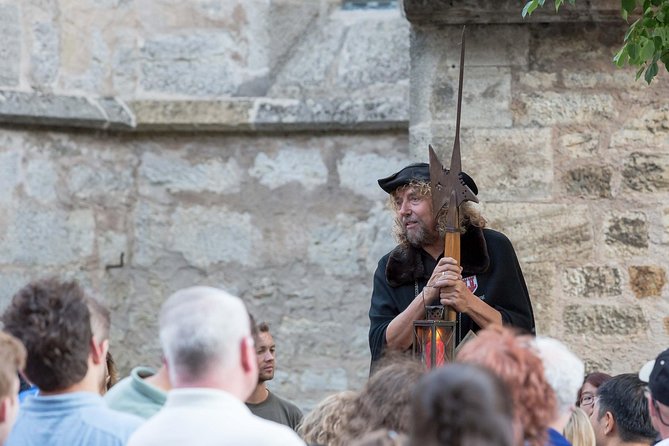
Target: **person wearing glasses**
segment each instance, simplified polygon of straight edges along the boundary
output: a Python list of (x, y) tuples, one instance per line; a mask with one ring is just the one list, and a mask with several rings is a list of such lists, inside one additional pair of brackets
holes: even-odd
[(594, 401), (598, 388), (607, 381), (611, 379), (611, 375), (600, 372), (594, 372), (587, 375), (581, 387), (578, 392), (577, 397), (576, 406), (581, 408), (589, 418), (591, 416), (593, 411)]
[(645, 364), (639, 373), (639, 378), (644, 382), (648, 383), (647, 392), (648, 408), (653, 427), (658, 431), (661, 441), (655, 446), (669, 446), (669, 348), (658, 355), (656, 359)]

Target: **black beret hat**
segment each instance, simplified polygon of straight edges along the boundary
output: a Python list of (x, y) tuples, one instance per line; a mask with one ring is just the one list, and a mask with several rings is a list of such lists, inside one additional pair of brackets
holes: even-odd
[[(430, 182), (429, 167), (429, 163), (414, 163), (405, 167), (399, 171), (385, 178), (379, 179), (378, 182), (379, 186), (386, 192), (390, 194), (395, 190), (400, 187), (410, 183), (412, 181)], [(474, 181), (469, 175), (462, 171), (461, 175), (465, 183), (476, 196), (478, 193), (478, 189)]]

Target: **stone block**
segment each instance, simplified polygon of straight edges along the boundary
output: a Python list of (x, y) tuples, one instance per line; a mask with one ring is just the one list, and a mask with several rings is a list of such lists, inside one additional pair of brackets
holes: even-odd
[(340, 367), (326, 368), (313, 367), (303, 371), (299, 378), (301, 394), (308, 394), (316, 391), (333, 393), (343, 391), (348, 389), (348, 379), (345, 369)]
[(611, 187), (612, 172), (608, 167), (604, 167), (600, 166), (585, 166), (572, 169), (566, 172), (562, 178), (568, 194), (588, 198), (612, 198)]
[[(239, 46), (238, 40), (229, 30), (213, 31), (196, 30), (181, 34), (159, 35), (146, 40), (141, 48), (140, 86), (146, 92), (189, 95), (197, 97), (218, 96), (234, 96), (241, 84), (249, 74), (244, 62), (249, 56), (247, 46)], [(266, 75), (262, 71), (259, 75)]]
[(599, 266), (583, 266), (585, 267), (567, 268), (563, 274), (563, 289), (565, 294), (576, 297), (583, 297), (588, 298), (606, 296), (617, 296), (621, 294), (621, 276), (620, 271), (617, 267)]
[(76, 199), (88, 202), (102, 203), (109, 207), (129, 202), (134, 186), (134, 171), (129, 166), (121, 163), (108, 163), (101, 160), (96, 160), (97, 162), (90, 164), (80, 164), (70, 169), (66, 178), (67, 188), (70, 196)]
[(578, 305), (567, 305), (564, 309), (564, 319), (565, 327), (568, 332), (576, 334), (599, 335), (633, 335), (642, 333), (646, 330), (648, 323), (640, 306), (626, 306), (592, 305), (588, 306)]
[[(473, 176), (479, 188), (482, 201), (536, 201), (549, 199), (552, 195), (553, 173), (553, 153), (551, 149), (551, 129), (469, 129), (462, 134), (461, 144), (463, 169)], [(447, 152), (442, 151), (438, 154), (446, 166), (450, 163), (451, 149), (449, 144)]]
[(250, 127), (251, 116), (250, 112), (253, 106), (253, 102), (245, 99), (237, 100), (205, 101), (170, 101), (142, 100), (130, 101), (128, 105), (133, 112), (136, 120), (136, 124), (139, 129), (242, 129)]
[(547, 91), (544, 92), (520, 93), (514, 100), (512, 107), (514, 114), (514, 124), (524, 126), (532, 126), (549, 127), (560, 125), (598, 123), (616, 118), (618, 114), (614, 99), (610, 94), (602, 93), (585, 94), (580, 92), (557, 92)]
[(625, 90), (629, 88), (630, 78), (630, 73), (626, 70), (615, 71), (611, 72), (599, 71), (571, 71), (563, 70), (561, 74), (565, 89), (601, 88)]
[(340, 186), (366, 198), (377, 200), (382, 200), (388, 196), (379, 186), (376, 178), (371, 173), (378, 172), (378, 178), (394, 173), (410, 163), (409, 159), (371, 153), (359, 153), (348, 151), (344, 155), (337, 163), (337, 170)]
[(159, 197), (166, 192), (172, 194), (182, 192), (210, 192), (222, 194), (238, 193), (244, 174), (236, 159), (231, 158), (224, 163), (220, 158), (208, 159), (202, 161), (185, 159), (178, 153), (163, 151), (159, 154), (147, 151), (142, 156), (141, 164), (139, 168), (140, 188), (140, 193), (147, 196)]
[(384, 129), (406, 128), (409, 114), (408, 108), (407, 91), (400, 87), (401, 95), (381, 98), (337, 98), (309, 99), (305, 101), (300, 101), (292, 99), (259, 99), (256, 103), (252, 115), (253, 127), (258, 130), (285, 131), (286, 127), (294, 130), (308, 130), (367, 129), (371, 130)]
[(258, 179), (261, 184), (273, 190), (292, 182), (297, 182), (308, 190), (312, 190), (317, 187), (327, 183), (328, 175), (328, 169), (319, 151), (310, 149), (306, 150), (295, 148), (284, 148), (271, 157), (264, 153), (260, 153), (255, 157), (254, 166), (248, 171), (251, 176)]
[(42, 22), (33, 23), (33, 28), (32, 32), (33, 42), (31, 53), (31, 77), (34, 83), (40, 86), (50, 86), (56, 81), (58, 73), (60, 60), (59, 55), (59, 35), (58, 30), (52, 23)]
[[(509, 68), (479, 67), (465, 68), (465, 79), (463, 87), (463, 99), (461, 123), (463, 128), (507, 128), (512, 126), (511, 93), (511, 73)], [(416, 117), (419, 123), (421, 119), (434, 121), (441, 125), (454, 126), (456, 118), (458, 78), (459, 68), (450, 65), (442, 68), (438, 67), (438, 72), (430, 73), (433, 77), (426, 79), (422, 79), (416, 75), (412, 75), (411, 95), (418, 89), (430, 88), (430, 95), (426, 98), (426, 102), (420, 102), (420, 96), (412, 100), (414, 108), (419, 106), (422, 110), (415, 110), (419, 114), (415, 116), (412, 109), (412, 122)]]
[(666, 137), (669, 130), (669, 105), (661, 103), (654, 107), (642, 109), (639, 116), (624, 125), (626, 129), (638, 129), (646, 131), (652, 134), (660, 134), (664, 133)]
[[(343, 91), (351, 91), (360, 90), (375, 84), (389, 84), (394, 85), (409, 78), (409, 23), (395, 11), (379, 14), (372, 14), (375, 18), (357, 20), (350, 24), (344, 37), (337, 66), (336, 89)], [(355, 12), (339, 14), (357, 16), (365, 13)], [(315, 52), (312, 57), (320, 57), (323, 55)]]
[(624, 188), (639, 192), (664, 192), (669, 191), (669, 155), (661, 153), (647, 153), (633, 152), (625, 159), (622, 173), (623, 177), (622, 183)]
[(0, 86), (11, 87), (16, 87), (19, 83), (22, 44), (21, 39), (21, 22), (19, 18), (19, 3), (13, 4), (0, 4)]
[(535, 90), (549, 90), (554, 88), (557, 83), (557, 73), (531, 70), (526, 72), (520, 72), (515, 74), (514, 83), (514, 87), (516, 82), (524, 90), (530, 91)]
[(584, 129), (583, 131), (575, 133), (568, 133), (559, 137), (559, 148), (563, 151), (568, 154), (570, 158), (579, 159), (577, 158), (591, 157), (597, 154), (597, 151), (599, 146), (600, 134), (594, 131)]
[(168, 235), (170, 230), (171, 222), (169, 216), (169, 208), (144, 200), (139, 200), (134, 210), (133, 221), (132, 226), (134, 230), (132, 248), (133, 248), (132, 257), (133, 263), (141, 267), (153, 267), (164, 254), (165, 250), (169, 248)]
[(489, 204), (482, 206), (483, 214), (489, 221), (491, 228), (504, 232), (511, 240), (520, 259), (526, 262), (560, 261), (576, 258), (586, 259), (592, 254), (594, 246), (591, 213), (587, 206), (579, 205), (507, 203), (501, 204)]
[(340, 275), (350, 277), (360, 274), (360, 267), (358, 263), (360, 259), (359, 248), (363, 241), (359, 239), (359, 232), (355, 221), (348, 216), (339, 214), (334, 222), (316, 225), (310, 232), (310, 243), (308, 249), (309, 261), (321, 267), (326, 274)]
[(253, 225), (253, 216), (248, 213), (241, 213), (232, 211), (224, 207), (211, 207), (194, 206), (190, 207), (178, 207), (172, 216), (172, 224), (169, 231), (171, 243), (163, 248), (181, 253), (189, 264), (199, 268), (207, 269), (218, 263), (235, 263), (247, 266), (256, 266), (262, 257), (260, 253), (262, 236), (261, 232)]
[(318, 22), (322, 4), (315, 2), (289, 1), (271, 2), (267, 16), (267, 30), (269, 34), (267, 41), (269, 48), (269, 66), (275, 71), (290, 55), (291, 49), (299, 44), (300, 39), (308, 35), (308, 34)]
[(0, 203), (8, 203), (13, 200), (15, 191), (20, 182), (20, 178), (19, 176), (21, 164), (21, 155), (19, 151), (8, 149), (0, 149)]
[(669, 132), (660, 132), (654, 133), (646, 130), (632, 129), (622, 129), (611, 134), (610, 141), (610, 147), (616, 149), (620, 149), (622, 154), (636, 156), (647, 156), (652, 154), (661, 155), (662, 151), (669, 143)]
[(93, 255), (95, 224), (93, 211), (89, 209), (83, 210), (73, 210), (68, 212), (41, 207), (31, 206), (26, 204), (15, 211), (4, 238), (0, 242), (0, 263), (16, 265), (39, 266), (48, 266), (52, 265), (63, 266), (70, 264), (80, 265), (85, 262), (87, 257)]
[(332, 87), (332, 81), (330, 77), (330, 72), (335, 66), (347, 28), (337, 18), (333, 17), (314, 29), (313, 32), (307, 33), (291, 52), (290, 56), (276, 76), (276, 80), (268, 92), (268, 96), (276, 98), (296, 98), (310, 96), (312, 92), (326, 91)]
[(607, 217), (604, 228), (605, 240), (606, 244), (615, 248), (625, 251), (637, 251), (646, 249), (649, 244), (649, 232), (647, 219), (644, 213), (638, 212), (629, 212), (622, 215), (611, 215)]
[[(103, 128), (114, 127), (125, 128), (129, 126), (132, 121), (130, 116), (121, 112), (122, 108), (117, 107), (117, 113), (111, 116), (107, 116), (104, 111), (107, 106), (103, 106), (93, 100), (82, 97), (8, 91), (0, 91), (0, 122), (36, 125), (61, 125), (75, 127), (82, 127)], [(115, 122), (108, 121), (113, 118), (119, 120)], [(108, 101), (104, 101), (107, 105)]]
[(554, 291), (556, 287), (557, 275), (557, 269), (555, 264), (550, 261), (545, 263), (527, 263), (522, 265), (523, 273), (528, 289), (536, 319), (540, 321), (538, 325), (551, 326), (547, 323), (543, 325), (543, 321), (552, 322), (552, 315), (555, 305), (556, 297)]
[(34, 199), (46, 204), (57, 200), (57, 189), (59, 177), (59, 170), (57, 165), (52, 160), (44, 158), (31, 157), (26, 166), (24, 182), (26, 194)]
[(663, 321), (663, 326), (665, 333), (665, 334), (669, 335), (669, 317), (664, 317), (662, 321)]
[(666, 282), (666, 271), (662, 267), (650, 265), (652, 266), (630, 266), (628, 271), (630, 279), (630, 286), (636, 297), (641, 298), (652, 296), (659, 296), (662, 294), (662, 290)]

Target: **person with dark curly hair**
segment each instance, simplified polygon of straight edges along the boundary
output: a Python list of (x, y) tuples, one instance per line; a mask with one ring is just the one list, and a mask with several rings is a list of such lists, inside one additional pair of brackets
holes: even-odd
[(501, 378), (509, 390), (514, 410), (514, 424), (516, 439), (516, 444), (528, 446), (543, 446), (547, 439), (547, 430), (556, 412), (557, 406), (556, 396), (545, 376), (543, 363), (533, 345), (534, 338), (529, 335), (519, 335), (512, 329), (496, 325), (480, 331), (477, 337), (466, 343), (456, 355), (456, 361), (485, 367)]
[(24, 343), (28, 353), (25, 371), (26, 377), (39, 388), (39, 393), (25, 401), (21, 408), (21, 413), (7, 441), (6, 446), (22, 445), (59, 446), (120, 446), (125, 444), (131, 434), (143, 421), (139, 418), (108, 409), (99, 393), (105, 379), (110, 321), (108, 310), (95, 299), (87, 295), (75, 281), (60, 281), (54, 277), (30, 283), (14, 295), (1, 318), (6, 330)]
[(12, 428), (17, 416), (19, 404), (18, 399), (19, 385), (19, 372), (24, 368), (26, 357), (26, 350), (19, 340), (7, 333), (0, 331), (0, 446), (4, 445), (5, 440)]
[(413, 393), (412, 415), (413, 423), (409, 446), (465, 445), (470, 446), (514, 446), (513, 423), (513, 406), (508, 390), (502, 381), (487, 369), (473, 365), (452, 363), (432, 371), (419, 382)]

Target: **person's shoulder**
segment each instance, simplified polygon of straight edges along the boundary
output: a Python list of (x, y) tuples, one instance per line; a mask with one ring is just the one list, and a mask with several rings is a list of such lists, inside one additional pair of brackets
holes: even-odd
[(301, 411), (297, 405), (286, 399), (279, 396), (272, 392), (273, 393), (269, 393), (277, 400), (277, 402), (286, 408), (292, 411), (296, 411), (301, 413)]
[(482, 229), (482, 230), (487, 243), (495, 245), (511, 245), (511, 241), (506, 235), (501, 232), (487, 228)]

